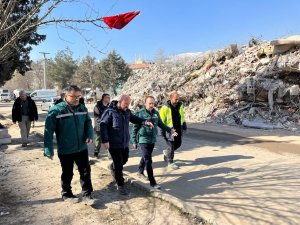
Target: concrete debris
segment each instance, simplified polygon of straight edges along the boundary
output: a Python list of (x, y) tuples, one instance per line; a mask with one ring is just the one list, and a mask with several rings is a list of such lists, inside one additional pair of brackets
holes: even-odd
[[(294, 131), (300, 131), (300, 87), (300, 36), (294, 36), (288, 39), (269, 42), (251, 43), (251, 47), (232, 45), (225, 49), (203, 53), (192, 61), (166, 64), (162, 66), (153, 64), (147, 69), (139, 72), (127, 80), (121, 93), (129, 94), (132, 98), (132, 109), (136, 110), (143, 105), (145, 96), (152, 95), (156, 98), (158, 107), (165, 103), (170, 92), (174, 90), (178, 91), (185, 105), (187, 119), (192, 122), (206, 122), (225, 123), (231, 125), (269, 129), (286, 129)], [(292, 47), (282, 52), (275, 51), (277, 45), (292, 45)]]

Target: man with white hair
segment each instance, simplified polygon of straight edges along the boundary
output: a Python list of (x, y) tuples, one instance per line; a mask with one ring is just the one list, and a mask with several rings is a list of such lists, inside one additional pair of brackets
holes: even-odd
[(34, 101), (28, 96), (27, 96), (25, 91), (21, 90), (19, 93), (19, 96), (15, 101), (13, 105), (12, 112), (12, 117), (13, 123), (19, 122), (18, 123), (18, 124), (20, 128), (22, 143), (22, 147), (26, 147), (28, 143), (28, 139), (32, 122), (38, 120), (38, 114), (36, 105)]
[(111, 172), (116, 181), (117, 185), (117, 189), (121, 195), (127, 195), (126, 189), (124, 188), (123, 167), (128, 160), (129, 154), (129, 142), (130, 138), (129, 131), (129, 122), (136, 124), (141, 124), (149, 126), (152, 128), (154, 127), (152, 123), (146, 119), (140, 118), (132, 114), (133, 113), (129, 110), (129, 106), (131, 102), (131, 98), (127, 95), (122, 95), (118, 101), (112, 101), (108, 108), (103, 114), (101, 120), (100, 125), (100, 129), (102, 141), (104, 148), (109, 150), (113, 161), (114, 162), (108, 166)]

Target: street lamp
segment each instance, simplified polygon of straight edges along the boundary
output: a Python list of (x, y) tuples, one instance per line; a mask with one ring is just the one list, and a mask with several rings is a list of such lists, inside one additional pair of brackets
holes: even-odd
[(44, 58), (44, 89), (46, 89), (46, 54), (51, 54), (49, 53), (43, 52), (39, 52), (39, 53), (43, 54)]

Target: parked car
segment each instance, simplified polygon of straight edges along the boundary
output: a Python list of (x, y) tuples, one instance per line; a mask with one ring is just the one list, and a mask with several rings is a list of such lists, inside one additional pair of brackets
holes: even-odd
[(4, 102), (11, 102), (12, 99), (11, 98), (10, 93), (1, 93), (0, 96), (0, 101), (2, 102), (6, 101)]
[(48, 99), (52, 97), (56, 97), (57, 95), (56, 90), (52, 89), (44, 89), (40, 90), (37, 90), (32, 92), (30, 95), (31, 98), (36, 101), (41, 101), (45, 99)]
[(49, 110), (55, 103), (59, 98), (60, 100), (60, 97), (53, 97), (51, 98), (45, 99), (42, 101), (41, 108), (42, 111), (49, 111)]

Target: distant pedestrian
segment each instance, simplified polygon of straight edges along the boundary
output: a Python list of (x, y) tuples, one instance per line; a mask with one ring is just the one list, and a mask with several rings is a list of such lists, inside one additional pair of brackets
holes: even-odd
[(164, 155), (164, 161), (168, 163), (168, 167), (172, 168), (173, 169), (177, 169), (180, 167), (175, 163), (174, 162), (174, 152), (181, 146), (182, 142), (182, 135), (187, 129), (184, 112), (184, 109), (183, 104), (180, 100), (179, 94), (176, 92), (172, 92), (170, 95), (170, 100), (168, 100), (166, 104), (161, 107), (160, 111), (160, 115), (162, 120), (164, 124), (173, 129), (175, 129), (178, 134), (178, 135), (174, 137), (169, 135), (170, 136), (167, 136), (165, 131), (162, 131), (162, 135), (167, 143), (168, 147), (167, 149), (163, 151)]
[(129, 122), (136, 124), (143, 124), (149, 126), (153, 128), (153, 124), (151, 122), (133, 115), (129, 108), (131, 101), (130, 97), (127, 95), (122, 95), (118, 101), (112, 101), (107, 110), (103, 114), (100, 125), (100, 130), (101, 134), (102, 142), (105, 148), (109, 150), (113, 161), (113, 163), (109, 165), (110, 170), (116, 181), (117, 185), (117, 189), (121, 195), (126, 195), (127, 193), (124, 187), (123, 166), (128, 161), (129, 153), (129, 141), (130, 137), (129, 132)]
[(151, 186), (156, 189), (160, 189), (160, 187), (157, 183), (155, 179), (153, 174), (152, 161), (152, 153), (155, 145), (157, 133), (157, 127), (159, 127), (165, 132), (171, 133), (172, 136), (176, 136), (177, 134), (175, 130), (165, 125), (161, 120), (159, 113), (155, 108), (155, 100), (153, 96), (148, 96), (145, 100), (145, 107), (136, 113), (136, 116), (140, 117), (152, 122), (154, 126), (153, 130), (148, 126), (137, 124), (134, 125), (132, 131), (131, 140), (135, 149), (137, 149), (137, 144), (139, 145), (142, 155), (139, 166), (139, 170), (137, 174), (139, 178), (146, 180), (148, 178), (144, 175), (144, 171), (146, 167), (149, 182)]
[(93, 190), (91, 179), (91, 169), (89, 164), (88, 149), (87, 144), (91, 144), (93, 139), (93, 129), (91, 119), (85, 106), (79, 103), (79, 100), (81, 96), (81, 91), (76, 85), (72, 85), (67, 88), (65, 100), (58, 104), (52, 107), (48, 113), (45, 124), (44, 139), (44, 155), (52, 160), (54, 155), (53, 142), (53, 133), (55, 132), (57, 141), (58, 155), (62, 170), (61, 180), (62, 194), (62, 199), (66, 201), (77, 202), (79, 199), (73, 194), (71, 184), (73, 176), (73, 170), (74, 162), (76, 163), (80, 176), (80, 182), (82, 189), (82, 198), (86, 205), (90, 205), (94, 204), (94, 200), (91, 195)]
[(79, 102), (81, 104), (85, 105), (85, 101), (84, 97), (80, 97)]
[(18, 123), (18, 124), (20, 128), (22, 143), (22, 147), (26, 147), (28, 143), (28, 138), (30, 133), (31, 123), (38, 120), (38, 114), (36, 105), (34, 101), (28, 96), (27, 96), (25, 91), (21, 90), (19, 93), (19, 96), (15, 101), (13, 105), (12, 112), (12, 117), (13, 123), (19, 122)]
[[(98, 100), (96, 104), (94, 107), (94, 122), (95, 138), (95, 142), (94, 157), (98, 157), (101, 147), (101, 138), (100, 127), (101, 117), (104, 111), (108, 108), (110, 101), (110, 95), (105, 93), (106, 94), (103, 94), (101, 99), (99, 102)], [(109, 156), (110, 158), (110, 155)]]

